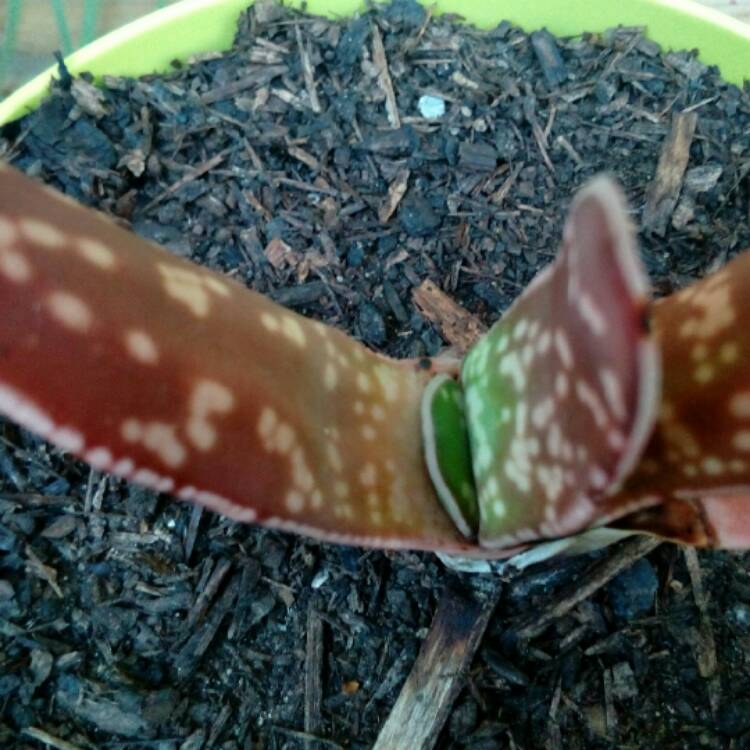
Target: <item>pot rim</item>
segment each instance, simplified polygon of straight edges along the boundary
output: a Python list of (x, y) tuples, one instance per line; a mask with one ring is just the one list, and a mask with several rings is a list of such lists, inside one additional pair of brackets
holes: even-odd
[[(701, 62), (718, 66), (725, 81), (739, 85), (750, 78), (750, 25), (690, 0), (626, 0), (616, 3), (581, 0), (507, 0), (497, 4), (479, 0), (437, 0), (432, 3), (438, 13), (457, 12), (469, 23), (488, 28), (505, 18), (529, 32), (544, 27), (558, 36), (573, 36), (586, 32), (598, 32), (617, 26), (646, 26), (646, 35), (666, 49), (698, 49)], [(183, 61), (194, 55), (228, 49), (232, 43), (239, 14), (252, 3), (248, 0), (182, 0), (174, 4), (150, 13), (101, 37), (65, 58), (66, 67), (73, 74), (89, 71), (97, 78), (105, 75), (134, 76), (168, 71), (173, 60)], [(48, 92), (50, 81), (57, 76), (57, 66), (52, 66), (0, 101), (0, 125), (21, 117), (36, 107)], [(350, 15), (363, 8), (362, 0), (308, 0), (306, 7), (309, 13), (338, 17)], [(299, 8), (303, 0), (287, 0), (288, 5)]]

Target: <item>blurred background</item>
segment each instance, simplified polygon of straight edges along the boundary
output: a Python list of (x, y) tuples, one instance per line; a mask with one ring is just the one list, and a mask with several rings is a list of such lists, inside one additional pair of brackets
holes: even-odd
[[(178, 0), (0, 0), (0, 98), (53, 63), (52, 52), (58, 49), (66, 54), (107, 32), (151, 11), (173, 3)], [(702, 0), (703, 4), (708, 5), (750, 23), (750, 0)], [(605, 2), (608, 0), (591, 0), (595, 2)]]

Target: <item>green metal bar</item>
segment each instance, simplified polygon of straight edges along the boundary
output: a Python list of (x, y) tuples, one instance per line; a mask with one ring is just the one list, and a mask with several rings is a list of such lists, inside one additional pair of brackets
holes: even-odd
[(18, 25), (20, 20), (22, 0), (8, 0), (6, 24), (2, 44), (0, 51), (0, 86), (4, 85), (8, 72), (8, 68), (14, 56), (16, 46)]
[(73, 44), (63, 5), (62, 0), (50, 0), (53, 12), (58, 29), (63, 55), (69, 55), (73, 50)]
[(99, 17), (99, 13), (101, 8), (101, 0), (85, 0), (83, 8), (83, 20), (80, 41), (81, 45), (87, 44), (95, 39), (97, 35)]

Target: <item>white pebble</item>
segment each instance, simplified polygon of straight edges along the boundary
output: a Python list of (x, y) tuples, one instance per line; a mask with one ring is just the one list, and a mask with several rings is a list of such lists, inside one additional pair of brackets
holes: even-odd
[(442, 98), (430, 95), (422, 95), (418, 102), (418, 106), (421, 116), (427, 119), (440, 119), (445, 113), (445, 102)]

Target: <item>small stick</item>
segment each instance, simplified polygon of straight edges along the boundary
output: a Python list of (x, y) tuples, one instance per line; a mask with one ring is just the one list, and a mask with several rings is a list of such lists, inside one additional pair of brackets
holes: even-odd
[(321, 729), (321, 713), (322, 691), (321, 676), (323, 664), (323, 622), (318, 612), (315, 600), (312, 598), (308, 606), (307, 619), (305, 674), (304, 728), (306, 733), (313, 734), (319, 733)]
[(319, 114), (323, 111), (317, 93), (312, 64), (307, 46), (303, 40), (299, 25), (295, 25), (295, 30), (304, 80), (313, 113)]
[(679, 197), (685, 172), (689, 159), (690, 149), (697, 122), (697, 114), (693, 112), (681, 112), (674, 115), (670, 132), (663, 143), (655, 175), (648, 192), (647, 203), (643, 213), (642, 225), (644, 230), (663, 237)]
[(81, 746), (69, 742), (51, 734), (37, 727), (30, 726), (22, 729), (23, 734), (49, 746), (58, 750), (82, 750)]
[(407, 190), (409, 180), (411, 173), (409, 169), (403, 169), (398, 172), (396, 176), (389, 186), (387, 197), (379, 209), (378, 214), (379, 221), (383, 224), (387, 223), (395, 212), (404, 196)]
[(491, 592), (483, 597), (477, 593), (472, 595), (458, 591), (449, 585), (442, 596), (426, 639), (393, 709), (381, 730), (372, 750), (392, 750), (397, 747), (412, 750), (427, 750), (434, 747), (453, 703), (464, 683), (466, 673), (485, 632), (486, 627), (499, 598), (501, 587), (497, 582)]
[(566, 614), (605, 585), (613, 578), (631, 565), (637, 560), (653, 551), (662, 541), (649, 536), (639, 536), (623, 543), (615, 552), (605, 559), (595, 563), (584, 573), (582, 577), (550, 599), (549, 604), (542, 612), (535, 611), (522, 622), (516, 631), (519, 638), (529, 640), (541, 634), (550, 623)]
[(380, 86), (384, 92), (386, 97), (386, 110), (390, 126), (396, 129), (400, 128), (401, 124), (394, 91), (381, 35), (377, 26), (373, 24), (373, 61), (379, 73), (378, 80)]
[(713, 626), (708, 615), (708, 598), (703, 585), (701, 568), (696, 550), (691, 547), (685, 547), (683, 551), (691, 583), (694, 598), (700, 614), (699, 627), (699, 635), (695, 655), (700, 675), (708, 681), (707, 690), (711, 707), (714, 712), (718, 709), (720, 692), (717, 671), (718, 664)]
[(217, 166), (226, 158), (228, 151), (226, 150), (207, 160), (197, 167), (193, 169), (164, 190), (145, 206), (143, 212), (147, 213), (166, 198), (173, 194), (186, 185), (199, 178), (213, 169)]

